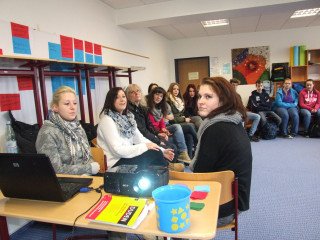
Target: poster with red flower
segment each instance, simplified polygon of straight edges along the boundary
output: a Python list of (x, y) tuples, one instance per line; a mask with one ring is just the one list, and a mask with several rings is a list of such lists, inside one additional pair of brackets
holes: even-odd
[(242, 84), (255, 84), (256, 80), (261, 80), (261, 81), (270, 79), (270, 52), (268, 46), (263, 46), (259, 47), (254, 47), (246, 48), (232, 49), (232, 62), (233, 78), (236, 78), (240, 80)]

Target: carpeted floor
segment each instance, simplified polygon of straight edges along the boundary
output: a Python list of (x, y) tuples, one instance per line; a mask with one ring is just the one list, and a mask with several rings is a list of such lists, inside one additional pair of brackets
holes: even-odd
[[(250, 210), (241, 214), (239, 221), (239, 239), (246, 240), (320, 240), (320, 190), (319, 186), (320, 180), (320, 139), (309, 139), (298, 136), (294, 139), (286, 139), (278, 138), (274, 140), (262, 140), (257, 143), (252, 143), (253, 159), (253, 172), (251, 194), (251, 205)], [(11, 236), (11, 240), (50, 239), (51, 235), (51, 225), (37, 224), (21, 229)], [(218, 232), (215, 240), (220, 240), (233, 239), (234, 235), (232, 231), (227, 230)], [(58, 239), (63, 239), (71, 234), (71, 228), (66, 227), (58, 228)], [(88, 233), (88, 231), (96, 233), (101, 231), (88, 230), (86, 229), (77, 229), (76, 234)], [(135, 238), (131, 236), (130, 239)]]
[[(257, 143), (252, 143), (253, 159), (253, 171), (251, 193), (251, 204), (249, 211), (242, 213), (239, 220), (239, 239), (266, 240), (315, 240), (320, 239), (320, 190), (319, 186), (320, 176), (320, 139), (309, 139), (298, 136), (294, 139), (286, 139), (278, 138), (274, 140), (263, 140)], [(232, 231), (219, 231), (215, 240), (232, 239), (233, 235)]]

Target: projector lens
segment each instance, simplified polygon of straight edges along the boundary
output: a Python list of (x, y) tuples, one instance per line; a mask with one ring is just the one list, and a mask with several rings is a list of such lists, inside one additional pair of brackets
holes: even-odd
[(139, 179), (138, 183), (138, 187), (143, 191), (149, 189), (151, 185), (151, 183), (149, 179), (144, 177), (140, 178), (142, 179)]

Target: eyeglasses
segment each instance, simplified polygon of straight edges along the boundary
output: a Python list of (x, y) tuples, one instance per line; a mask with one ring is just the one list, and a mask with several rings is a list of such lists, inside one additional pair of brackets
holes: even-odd
[(137, 91), (131, 91), (128, 93), (133, 94), (137, 94), (141, 92), (140, 90), (135, 90)]

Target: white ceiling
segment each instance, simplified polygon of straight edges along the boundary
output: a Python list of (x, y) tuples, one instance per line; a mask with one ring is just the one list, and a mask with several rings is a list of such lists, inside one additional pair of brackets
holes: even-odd
[[(149, 28), (170, 40), (199, 37), (234, 34), (238, 33), (255, 32), (314, 26), (320, 26), (320, 15), (310, 17), (289, 19), (295, 10), (320, 7), (320, 0), (309, 0), (305, 1), (297, 0), (266, 0), (262, 1), (252, 0), (101, 0), (102, 2), (115, 9), (116, 21), (118, 25), (128, 29), (143, 28)], [(230, 25), (216, 27), (204, 28), (199, 21), (225, 18), (229, 19)]]

